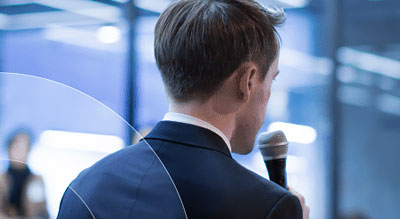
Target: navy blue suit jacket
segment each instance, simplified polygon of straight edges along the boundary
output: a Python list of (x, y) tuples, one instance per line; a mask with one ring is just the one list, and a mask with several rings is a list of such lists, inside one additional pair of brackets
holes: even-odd
[[(66, 191), (60, 205), (59, 218), (91, 218), (92, 213), (96, 218), (186, 218), (239, 218), (248, 219), (269, 218), (298, 219), (302, 218), (302, 210), (298, 199), (294, 196), (276, 184), (267, 180), (243, 167), (233, 159), (223, 139), (212, 131), (199, 127), (187, 124), (169, 121), (161, 121), (141, 142), (108, 156), (83, 172), (74, 180)], [(164, 165), (167, 171), (163, 169)]]

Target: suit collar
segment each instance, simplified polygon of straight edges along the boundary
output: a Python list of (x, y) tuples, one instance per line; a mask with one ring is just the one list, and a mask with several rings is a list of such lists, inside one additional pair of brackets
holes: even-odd
[(210, 130), (194, 125), (171, 121), (162, 121), (158, 123), (148, 135), (143, 138), (146, 139), (156, 139), (165, 140), (178, 143), (185, 144), (191, 146), (199, 147), (220, 152), (224, 154), (229, 157), (232, 157), (227, 145), (223, 139), (217, 134)]
[(210, 130), (214, 132), (220, 136), (224, 141), (230, 151), (231, 151), (231, 147), (229, 139), (226, 136), (223, 132), (211, 124), (207, 122), (196, 117), (195, 117), (185, 114), (173, 112), (170, 112), (166, 113), (163, 119), (165, 121), (172, 121), (184, 123), (193, 125), (205, 128)]

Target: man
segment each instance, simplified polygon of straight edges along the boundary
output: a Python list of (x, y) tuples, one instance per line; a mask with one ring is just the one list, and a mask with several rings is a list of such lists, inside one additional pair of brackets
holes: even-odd
[[(91, 215), (100, 218), (111, 217), (112, 212), (119, 215), (114, 218), (174, 218), (169, 214), (176, 212), (175, 217), (182, 217), (176, 198), (168, 187), (165, 176), (159, 177), (146, 165), (147, 169), (136, 174), (128, 171), (126, 165), (139, 165), (138, 161), (146, 163), (149, 159), (142, 159), (141, 151), (147, 143), (162, 162), (173, 182), (185, 217), (191, 218), (308, 218), (308, 210), (303, 197), (291, 193), (241, 166), (231, 157), (231, 152), (246, 154), (252, 151), (256, 135), (264, 120), (268, 100), (270, 96), (271, 83), (278, 74), (279, 42), (275, 27), (284, 21), (283, 12), (267, 10), (253, 0), (179, 0), (169, 6), (159, 19), (155, 31), (155, 55), (170, 101), (170, 111), (140, 143), (109, 156), (83, 172), (70, 186), (80, 191), (72, 192), (67, 190), (60, 207), (59, 218), (70, 218), (86, 211), (80, 201), (86, 201), (86, 208), (91, 209)], [(153, 190), (158, 190), (169, 194), (157, 197), (153, 194), (140, 197), (136, 195), (121, 197), (123, 192), (114, 190), (117, 186), (141, 194)], [(159, 199), (169, 198), (171, 202), (166, 201), (160, 205), (151, 204)], [(105, 197), (112, 204), (108, 206), (97, 201)], [(148, 180), (136, 187), (138, 179)], [(168, 209), (162, 207), (167, 204), (176, 203)], [(124, 209), (115, 205), (125, 203)], [(142, 203), (142, 208), (137, 207), (134, 203)], [(80, 205), (79, 211), (72, 206)], [(108, 165), (113, 166), (114, 170), (109, 170)], [(163, 182), (157, 186), (154, 181)], [(128, 214), (121, 214), (122, 210)]]

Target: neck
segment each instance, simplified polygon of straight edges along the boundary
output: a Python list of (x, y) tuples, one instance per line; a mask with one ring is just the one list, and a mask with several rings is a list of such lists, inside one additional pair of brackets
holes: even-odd
[(177, 103), (172, 103), (170, 106), (170, 112), (180, 113), (192, 116), (200, 119), (209, 123), (217, 128), (230, 140), (231, 140), (234, 129), (234, 115), (230, 113), (226, 113), (220, 110), (221, 104), (213, 103), (213, 101), (199, 102), (191, 101), (193, 102)]

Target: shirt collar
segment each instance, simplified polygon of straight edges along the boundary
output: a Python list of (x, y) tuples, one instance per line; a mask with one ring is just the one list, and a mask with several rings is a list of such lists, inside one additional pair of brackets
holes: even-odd
[(222, 131), (219, 130), (219, 129), (207, 122), (198, 118), (189, 115), (178, 113), (173, 112), (170, 112), (166, 113), (163, 119), (163, 121), (172, 121), (184, 123), (193, 125), (201, 127), (209, 130), (212, 131), (218, 135), (223, 139), (229, 150), (231, 153), (231, 145), (229, 140)]

